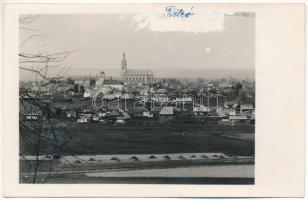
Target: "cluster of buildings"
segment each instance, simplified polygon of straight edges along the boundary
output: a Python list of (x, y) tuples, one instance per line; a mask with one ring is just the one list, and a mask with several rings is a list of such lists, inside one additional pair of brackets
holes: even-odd
[[(39, 95), (45, 102), (51, 102), (62, 110), (61, 116), (75, 121), (79, 123), (86, 123), (90, 122), (123, 124), (135, 119), (150, 119), (164, 121), (172, 120), (187, 119), (197, 121), (210, 119), (215, 119), (218, 124), (225, 125), (248, 124), (253, 125), (255, 120), (254, 95), (254, 80), (244, 80), (240, 81), (233, 79), (207, 80), (192, 80), (168, 78), (155, 78), (153, 72), (149, 70), (136, 70), (128, 68), (127, 59), (125, 53), (123, 53), (121, 64), (121, 80), (108, 77), (102, 69), (95, 77), (76, 77), (60, 84), (49, 84), (45, 87), (39, 87), (40, 94)], [(25, 84), (32, 89), (40, 84)], [(36, 116), (28, 116), (29, 119), (36, 119)]]

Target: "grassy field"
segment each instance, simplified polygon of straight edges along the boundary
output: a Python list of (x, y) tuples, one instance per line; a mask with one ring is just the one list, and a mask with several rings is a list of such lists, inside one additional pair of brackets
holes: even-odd
[[(132, 154), (185, 153), (212, 152), (221, 152), (227, 155), (254, 156), (254, 140), (244, 140), (237, 138), (233, 138), (226, 137), (227, 135), (242, 134), (248, 134), (254, 138), (254, 127), (242, 126), (227, 127), (201, 123), (192, 123), (174, 122), (162, 124), (156, 121), (131, 121), (125, 125), (118, 126), (110, 124), (92, 123), (61, 122), (65, 125), (65, 128), (69, 135), (64, 137), (67, 143), (59, 153), (63, 155), (82, 155), (105, 154)], [(23, 144), (20, 144), (22, 154), (32, 154), (23, 150)]]
[[(124, 125), (118, 126), (99, 123), (86, 123), (82, 124), (74, 122), (63, 122), (69, 134), (68, 141), (61, 153), (62, 159), (64, 155), (84, 155), (129, 154), (133, 155), (142, 154), (159, 154), (184, 153), (195, 153), (220, 152), (230, 156), (237, 155), (228, 160), (224, 158), (215, 160), (206, 159), (190, 160), (169, 160), (144, 162), (143, 160), (135, 162), (123, 162), (123, 161), (107, 163), (95, 162), (88, 159), (86, 163), (61, 164), (58, 160), (54, 164), (56, 173), (48, 178), (46, 183), (117, 183), (172, 184), (254, 184), (254, 178), (246, 177), (181, 177), (180, 173), (178, 177), (90, 177), (84, 174), (96, 171), (125, 170), (162, 169), (183, 167), (200, 166), (220, 166), (249, 164), (254, 165), (254, 141), (226, 137), (226, 135), (243, 134), (254, 134), (254, 128), (242, 126), (227, 127), (198, 123), (170, 123), (160, 124), (155, 121), (144, 122), (142, 123), (136, 121)], [(45, 177), (51, 165), (48, 160), (40, 164), (39, 170), (39, 176)], [(20, 165), (21, 172), (20, 181), (25, 183), (24, 176), (27, 172), (22, 170), (25, 163), (21, 160)], [(239, 159), (237, 156), (251, 156), (250, 158)]]
[(225, 129), (217, 130), (217, 128), (209, 127), (205, 127), (199, 128), (195, 125), (191, 125), (191, 129), (187, 124), (185, 130), (179, 126), (170, 127), (166, 126), (150, 127), (144, 126), (130, 126), (122, 127), (108, 126), (100, 124), (81, 124), (73, 123), (68, 126), (68, 130), (71, 136), (70, 142), (68, 144), (68, 148), (72, 152), (64, 152), (68, 154), (73, 153), (79, 155), (104, 154), (121, 154), (154, 153), (164, 153), (205, 152), (222, 152), (228, 155), (242, 155), (249, 156), (254, 155), (254, 141), (246, 141), (234, 138), (229, 138), (222, 136), (225, 135), (243, 132), (244, 133), (253, 133), (252, 129), (250, 131), (238, 129)]

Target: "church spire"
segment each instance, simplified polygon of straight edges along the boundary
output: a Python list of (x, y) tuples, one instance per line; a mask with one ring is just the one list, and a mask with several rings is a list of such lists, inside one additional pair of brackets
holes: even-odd
[(127, 61), (125, 56), (125, 52), (123, 52), (122, 62), (123, 63), (121, 64), (126, 66), (127, 65)]
[(127, 61), (125, 56), (125, 52), (123, 52), (123, 57), (121, 63), (121, 73), (122, 75), (126, 74), (127, 66)]

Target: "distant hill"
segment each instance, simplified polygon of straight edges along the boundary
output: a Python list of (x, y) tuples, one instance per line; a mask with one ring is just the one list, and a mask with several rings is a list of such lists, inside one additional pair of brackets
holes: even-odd
[[(163, 69), (153, 69), (155, 77), (162, 78), (200, 78), (209, 79), (226, 78), (233, 77), (231, 78), (247, 79), (245, 78), (253, 79), (255, 76), (255, 71), (252, 69), (211, 69), (201, 68), (197, 69), (181, 68), (165, 68)], [(70, 68), (65, 74), (65, 76), (90, 76), (95, 77), (103, 68)], [(120, 69), (104, 68), (104, 73), (105, 71), (107, 77), (120, 78)], [(32, 73), (21, 70), (20, 73), (20, 80), (25, 80), (34, 79), (33, 75), (31, 76)], [(54, 70), (49, 72), (49, 76), (54, 76), (58, 74), (58, 71)]]

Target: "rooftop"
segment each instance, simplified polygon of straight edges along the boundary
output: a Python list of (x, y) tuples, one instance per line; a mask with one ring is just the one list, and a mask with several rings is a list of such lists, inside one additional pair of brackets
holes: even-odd
[(247, 119), (247, 116), (245, 115), (234, 115), (232, 116), (233, 115), (229, 116), (229, 119), (232, 120), (243, 120)]
[(160, 113), (160, 115), (173, 115), (173, 107), (162, 107)]
[(241, 105), (241, 109), (253, 109), (253, 106), (250, 104), (243, 104), (245, 105)]
[(121, 81), (112, 79), (108, 79), (110, 80), (104, 80), (104, 85), (123, 85), (123, 83)]
[(138, 69), (129, 69), (131, 70), (126, 70), (126, 71), (125, 75), (130, 76), (152, 76), (154, 75), (152, 71), (148, 70)]

